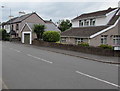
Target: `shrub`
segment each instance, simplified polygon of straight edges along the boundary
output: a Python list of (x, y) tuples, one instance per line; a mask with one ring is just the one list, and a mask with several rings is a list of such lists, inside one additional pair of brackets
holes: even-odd
[(5, 29), (0, 29), (0, 38), (3, 40), (5, 40), (7, 36), (7, 33)]
[(79, 43), (78, 45), (83, 46), (89, 46), (89, 44), (88, 43), (82, 42), (83, 43)]
[(110, 45), (105, 44), (101, 44), (99, 47), (106, 49), (112, 49), (114, 48)]
[(56, 42), (60, 40), (60, 34), (58, 32), (54, 31), (47, 31), (43, 33), (43, 40), (49, 42)]

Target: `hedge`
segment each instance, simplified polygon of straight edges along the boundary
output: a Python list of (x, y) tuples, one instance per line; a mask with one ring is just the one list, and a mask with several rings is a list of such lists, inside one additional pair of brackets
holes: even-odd
[(56, 42), (60, 40), (60, 36), (59, 32), (53, 31), (47, 31), (43, 33), (43, 40), (47, 42)]

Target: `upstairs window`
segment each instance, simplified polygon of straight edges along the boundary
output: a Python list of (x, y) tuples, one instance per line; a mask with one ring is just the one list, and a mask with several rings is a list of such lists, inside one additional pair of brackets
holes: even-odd
[(89, 20), (84, 20), (84, 26), (89, 26)]
[(83, 20), (79, 20), (79, 26), (84, 26), (84, 24)]
[(101, 38), (101, 44), (107, 44), (107, 35), (102, 35)]
[(90, 19), (90, 26), (95, 26), (95, 19)]
[(120, 45), (120, 35), (114, 35), (113, 37), (113, 41), (114, 45)]
[(95, 19), (85, 19), (83, 20), (79, 20), (79, 26), (95, 26)]

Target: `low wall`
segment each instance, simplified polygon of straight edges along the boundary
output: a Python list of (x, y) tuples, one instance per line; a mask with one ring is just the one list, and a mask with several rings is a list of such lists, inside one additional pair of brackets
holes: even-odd
[(98, 55), (109, 56), (113, 56), (120, 57), (120, 51), (117, 51), (106, 49), (95, 47), (85, 47), (76, 45), (64, 44), (55, 43), (49, 42), (40, 41), (34, 40), (33, 43), (33, 45), (41, 46), (48, 47), (56, 48), (68, 50), (80, 52), (92, 54)]

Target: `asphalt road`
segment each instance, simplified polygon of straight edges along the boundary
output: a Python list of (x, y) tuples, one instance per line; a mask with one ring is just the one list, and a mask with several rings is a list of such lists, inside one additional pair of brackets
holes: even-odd
[(2, 45), (2, 78), (7, 87), (7, 88), (12, 89), (116, 89), (120, 87), (118, 83), (118, 66), (117, 66), (113, 64), (107, 64), (93, 61), (81, 58), (79, 58), (62, 54), (52, 52), (32, 47), (26, 45), (18, 44), (7, 42), (3, 42)]

